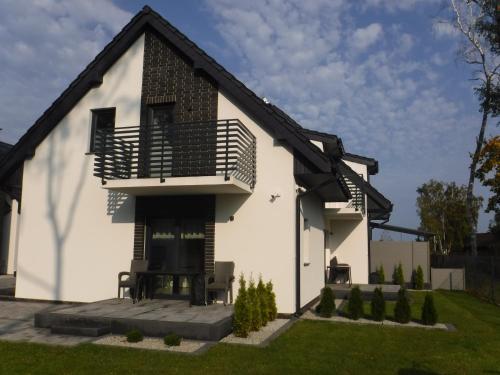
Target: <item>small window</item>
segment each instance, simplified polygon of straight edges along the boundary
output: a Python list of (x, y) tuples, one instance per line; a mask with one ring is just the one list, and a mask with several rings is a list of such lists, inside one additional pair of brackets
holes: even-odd
[(96, 134), (98, 129), (114, 129), (115, 125), (115, 120), (116, 108), (108, 108), (106, 109), (96, 109), (92, 110), (92, 125), (91, 130), (90, 149), (89, 147), (90, 152), (95, 152), (95, 146)]
[(305, 217), (303, 220), (303, 260), (304, 266), (308, 266), (310, 263), (310, 247), (311, 235), (310, 231), (311, 231), (309, 220)]

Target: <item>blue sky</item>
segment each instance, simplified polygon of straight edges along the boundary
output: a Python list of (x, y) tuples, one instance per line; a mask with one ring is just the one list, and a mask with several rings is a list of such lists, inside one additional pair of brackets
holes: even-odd
[[(448, 25), (437, 22), (445, 16), (442, 0), (370, 0), (350, 2), (341, 0), (282, 1), (208, 0), (204, 1), (150, 1), (150, 5), (257, 93), (283, 108), (304, 126), (340, 135), (348, 151), (376, 158), (380, 164), (380, 172), (371, 182), (395, 204), (391, 224), (418, 227), (415, 203), (417, 187), (431, 178), (465, 183), (467, 177), (468, 155), (472, 150), (480, 119), (476, 100), (473, 95), (470, 70), (457, 57), (458, 36)], [(66, 2), (53, 0), (23, 1), (0, 0), (0, 114), (1, 140), (14, 143), (61, 92), (144, 4), (135, 1), (77, 0)], [(490, 216), (483, 213), (480, 217), (480, 230), (486, 230)], [(498, 128), (491, 122), (487, 134), (498, 134)], [(488, 192), (476, 184), (476, 192), (486, 197)]]

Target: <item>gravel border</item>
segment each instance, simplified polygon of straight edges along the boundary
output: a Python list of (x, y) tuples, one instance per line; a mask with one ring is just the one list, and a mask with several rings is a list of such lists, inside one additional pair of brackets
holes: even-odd
[(284, 332), (289, 328), (295, 323), (296, 319), (276, 319), (260, 329), (259, 331), (255, 332), (250, 332), (248, 337), (245, 338), (237, 337), (232, 333), (224, 338), (219, 341), (225, 343), (233, 344), (252, 345), (262, 347), (268, 346), (270, 343), (272, 341)]
[(209, 342), (190, 340), (183, 339), (180, 346), (168, 346), (164, 344), (163, 338), (151, 337), (145, 337), (142, 341), (135, 343), (129, 343), (124, 335), (107, 335), (92, 342), (93, 344), (102, 345), (123, 347), (139, 349), (153, 350), (192, 354), (199, 354), (206, 351), (211, 346)]
[(374, 325), (396, 327), (406, 327), (428, 329), (441, 330), (452, 331), (456, 331), (456, 329), (453, 325), (449, 324), (439, 323), (433, 326), (424, 325), (420, 323), (413, 321), (408, 322), (410, 323), (404, 324), (400, 323), (389, 320), (385, 320), (381, 322), (376, 321), (362, 318), (358, 320), (353, 320), (346, 317), (340, 316), (333, 316), (329, 318), (320, 317), (311, 311), (308, 311), (302, 315), (301, 319), (307, 320), (330, 321), (328, 322), (346, 323), (362, 325)]

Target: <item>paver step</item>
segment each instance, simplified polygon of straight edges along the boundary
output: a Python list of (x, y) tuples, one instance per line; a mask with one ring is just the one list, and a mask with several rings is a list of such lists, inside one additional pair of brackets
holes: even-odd
[(111, 330), (110, 327), (105, 326), (93, 327), (71, 326), (64, 325), (62, 326), (56, 326), (51, 326), (51, 333), (56, 334), (61, 334), (78, 336), (97, 337), (110, 333)]

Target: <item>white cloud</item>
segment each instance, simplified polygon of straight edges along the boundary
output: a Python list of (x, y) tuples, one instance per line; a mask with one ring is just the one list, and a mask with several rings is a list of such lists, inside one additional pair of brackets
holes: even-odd
[(433, 31), (435, 36), (439, 38), (455, 38), (459, 36), (459, 32), (458, 31), (451, 23), (442, 21), (438, 21), (433, 23)]
[(383, 32), (382, 26), (378, 23), (373, 23), (364, 28), (357, 28), (349, 39), (351, 44), (355, 50), (362, 51), (369, 47), (379, 40), (382, 36)]
[[(216, 20), (217, 29), (242, 62), (240, 72), (236, 72), (258, 95), (268, 97), (306, 127), (334, 133), (342, 137), (347, 150), (380, 159), (381, 171), (375, 182), (396, 205), (395, 219), (402, 218), (401, 224), (416, 225), (414, 219), (405, 219), (401, 215), (413, 211), (416, 187), (430, 178), (454, 179), (460, 182), (465, 181), (467, 151), (472, 148), (474, 132), (469, 125), (476, 120), (476, 112), (467, 113), (461, 104), (456, 104), (444, 90), (443, 79), (458, 80), (440, 74), (440, 66), (445, 59), (442, 48), (432, 54), (432, 23), (427, 15), (421, 15), (429, 28), (416, 35), (404, 24), (381, 23), (364, 15), (363, 20), (368, 26), (356, 29), (354, 25), (361, 7), (352, 2), (337, 3), (332, 7), (324, 2), (288, 2), (277, 0), (250, 4), (244, 0), (207, 0)], [(435, 3), (431, 1), (394, 1), (372, 0), (366, 6), (379, 6), (383, 11), (396, 12)], [(253, 13), (256, 23), (244, 27), (238, 16), (248, 12)], [(258, 29), (266, 30), (266, 39), (263, 43), (257, 34)], [(427, 39), (421, 40), (423, 34)]]
[(131, 14), (121, 9), (108, 0), (75, 0), (71, 1), (49, 0), (28, 1), (24, 0), (2, 0), (0, 4), (0, 106), (2, 113), (0, 120), (0, 128), (4, 129), (0, 134), (3, 141), (15, 142), (63, 90), (131, 18)]

